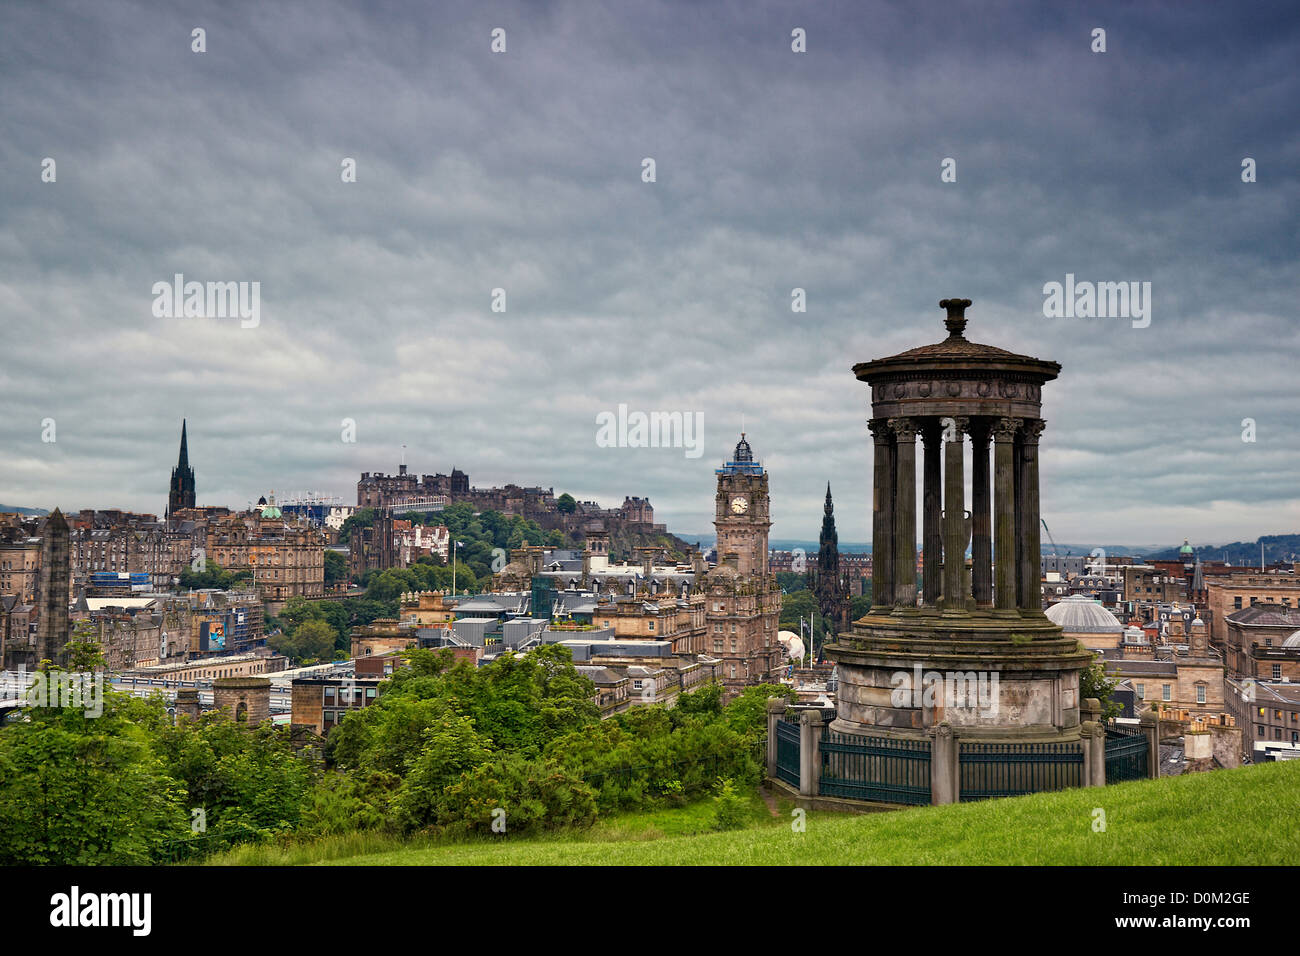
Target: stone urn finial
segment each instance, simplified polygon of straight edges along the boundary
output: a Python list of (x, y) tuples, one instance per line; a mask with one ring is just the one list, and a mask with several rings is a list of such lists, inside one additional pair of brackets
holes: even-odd
[(944, 324), (949, 331), (950, 337), (961, 338), (967, 322), (963, 311), (973, 303), (970, 299), (961, 299), (953, 298), (939, 301), (940, 307), (947, 309), (947, 317)]

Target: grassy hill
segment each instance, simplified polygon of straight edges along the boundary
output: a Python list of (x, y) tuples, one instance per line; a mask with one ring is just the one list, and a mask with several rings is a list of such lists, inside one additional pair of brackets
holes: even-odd
[[(709, 833), (712, 817), (709, 803), (613, 819), (587, 831), (524, 839), (501, 838), (466, 843), (403, 845), (370, 838), (345, 838), (283, 850), (260, 847), (238, 850), (216, 862), (240, 864), (275, 863), (328, 863), (338, 865), (778, 865), (907, 864), (1242, 865), (1292, 864), (1300, 855), (1300, 761), (1163, 779), (968, 804), (862, 815), (810, 812), (804, 833), (792, 832), (789, 805), (774, 819), (755, 798), (748, 829)], [(1105, 832), (1093, 832), (1094, 809), (1105, 810)]]

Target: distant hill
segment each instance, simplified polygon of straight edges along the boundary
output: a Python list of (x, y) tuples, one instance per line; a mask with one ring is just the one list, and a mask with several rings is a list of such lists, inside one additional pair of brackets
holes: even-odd
[(0, 504), (0, 513), (17, 513), (32, 516), (42, 516), (49, 513), (47, 509), (12, 506)]
[[(1263, 545), (1265, 562), (1300, 560), (1300, 533), (1264, 535), (1252, 542), (1235, 542), (1223, 545), (1192, 545), (1203, 561), (1226, 561), (1235, 566), (1259, 566), (1261, 545)], [(1146, 555), (1149, 560), (1176, 560), (1179, 555), (1178, 547), (1174, 547)]]

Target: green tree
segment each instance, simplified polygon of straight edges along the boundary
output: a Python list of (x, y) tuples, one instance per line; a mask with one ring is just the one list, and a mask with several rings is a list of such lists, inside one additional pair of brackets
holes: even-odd
[(347, 580), (348, 574), (347, 559), (337, 551), (327, 549), (324, 554), (324, 582), (327, 587), (331, 587)]
[(338, 632), (322, 617), (310, 617), (300, 623), (289, 633), (284, 633), (268, 638), (268, 645), (277, 652), (285, 655), (295, 661), (324, 660), (332, 660), (339, 636)]
[(576, 501), (573, 496), (567, 493), (562, 493), (556, 500), (557, 511), (563, 514), (573, 514), (576, 510)]
[(168, 842), (189, 832), (183, 792), (152, 748), (150, 728), (164, 719), (161, 697), (147, 702), (105, 688), (102, 714), (92, 718), (81, 709), (49, 707), (24, 709), (24, 719), (0, 731), (0, 865), (141, 865), (160, 861), (166, 854)]

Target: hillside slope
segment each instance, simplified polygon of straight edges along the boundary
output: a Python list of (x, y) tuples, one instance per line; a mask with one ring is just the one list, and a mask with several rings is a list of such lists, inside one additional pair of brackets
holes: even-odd
[[(492, 841), (397, 851), (330, 861), (335, 865), (677, 865), (776, 865), (909, 864), (1238, 865), (1294, 864), (1300, 856), (1300, 761), (1150, 781), (1135, 781), (1101, 789), (1081, 789), (1002, 800), (856, 816), (825, 813), (808, 814), (805, 833), (795, 833), (785, 819), (742, 831), (619, 842), (585, 840), (580, 832), (529, 840)], [(1105, 832), (1093, 832), (1097, 808), (1105, 812)]]

